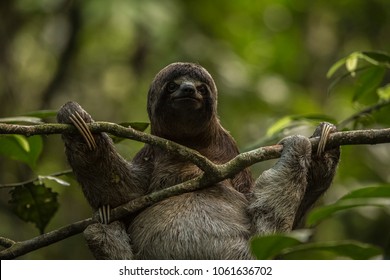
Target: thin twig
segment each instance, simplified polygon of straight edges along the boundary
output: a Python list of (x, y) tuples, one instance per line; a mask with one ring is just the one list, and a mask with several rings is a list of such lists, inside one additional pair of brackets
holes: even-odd
[(356, 113), (344, 120), (337, 124), (337, 128), (341, 130), (342, 129), (349, 123), (355, 121), (364, 116), (372, 114), (372, 113), (381, 109), (386, 106), (390, 105), (390, 100), (385, 100), (387, 101), (380, 102), (371, 106), (367, 107), (360, 111)]
[[(35, 178), (21, 182), (16, 183), (4, 184), (0, 184), (0, 189), (11, 188), (22, 186), (38, 181), (42, 178), (39, 177), (37, 177)], [(52, 174), (43, 176), (43, 177), (47, 177), (49, 176), (53, 177), (57, 177), (69, 174), (71, 174), (73, 171), (70, 169), (66, 170), (53, 173)]]

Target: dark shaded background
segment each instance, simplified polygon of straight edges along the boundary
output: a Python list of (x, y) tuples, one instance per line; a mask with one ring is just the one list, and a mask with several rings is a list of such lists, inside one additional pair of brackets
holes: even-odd
[[(358, 50), (375, 50), (390, 51), (390, 0), (355, 1), (351, 0), (304, 1), (272, 0), (255, 1), (157, 0), (88, 0), (78, 1), (56, 0), (16, 0), (0, 2), (0, 117), (15, 116), (42, 109), (57, 109), (68, 100), (77, 101), (98, 120), (115, 122), (130, 121), (147, 121), (146, 106), (146, 95), (149, 84), (159, 69), (172, 62), (188, 61), (201, 63), (213, 75), (219, 89), (219, 112), (223, 125), (234, 135), (242, 150), (251, 147), (265, 135), (268, 127), (285, 115), (322, 114), (330, 116), (339, 122), (370, 103), (370, 98), (352, 104), (353, 82), (342, 83), (328, 96), (327, 91), (330, 82), (325, 75), (330, 66), (343, 56)], [(390, 181), (390, 161), (389, 144), (370, 147), (344, 147), (341, 164), (334, 185), (323, 199), (324, 203), (331, 202), (352, 189)], [(324, 222), (316, 229), (315, 240), (334, 240), (353, 239), (383, 246), (390, 228), (389, 209), (365, 208), (348, 211)], [(48, 174), (67, 168), (60, 136), (45, 137), (45, 151), (36, 169), (32, 171), (25, 166), (0, 157), (0, 184), (23, 181), (39, 174)], [(53, 183), (51, 188), (60, 193), (61, 208), (49, 226), (48, 231), (87, 217), (92, 213), (76, 183), (67, 188)], [(29, 259), (82, 259), (91, 257), (81, 236), (77, 236), (24, 256)], [(25, 240), (38, 234), (33, 225), (23, 223), (11, 213), (7, 205), (9, 199), (8, 190), (0, 190), (0, 235), (17, 240)], [(390, 115), (387, 108), (366, 119), (365, 127), (389, 127)], [(130, 158), (143, 145), (126, 140), (117, 146), (125, 157)], [(254, 165), (257, 174), (271, 163)], [(299, 131), (308, 135), (308, 130)]]

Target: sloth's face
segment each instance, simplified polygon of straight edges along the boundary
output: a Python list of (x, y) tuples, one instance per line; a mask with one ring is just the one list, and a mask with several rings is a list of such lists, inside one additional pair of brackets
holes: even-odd
[(198, 65), (187, 63), (176, 63), (168, 66), (159, 72), (153, 82), (149, 91), (148, 104), (148, 111), (151, 121), (152, 129), (152, 133), (168, 138), (175, 139), (182, 137), (194, 137), (198, 135), (206, 128), (214, 116), (216, 119), (216, 88), (213, 80), (206, 70)]
[(210, 90), (209, 86), (205, 83), (191, 78), (191, 77), (184, 76), (168, 82), (164, 85), (164, 95), (166, 95), (167, 106), (171, 107), (172, 110), (183, 111), (183, 113), (192, 113), (190, 112), (196, 113), (196, 111), (202, 109), (205, 105), (205, 100), (210, 97)]

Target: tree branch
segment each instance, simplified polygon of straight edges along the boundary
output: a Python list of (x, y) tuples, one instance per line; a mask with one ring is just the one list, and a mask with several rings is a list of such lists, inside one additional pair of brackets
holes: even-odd
[[(48, 233), (43, 234), (31, 239), (19, 242), (12, 241), (8, 239), (8, 243), (2, 243), (1, 246), (8, 247), (4, 245), (12, 245), (8, 248), (0, 251), (0, 259), (13, 259), (20, 256), (38, 249), (55, 243), (59, 241), (82, 232), (87, 226), (93, 223), (92, 217), (87, 219), (82, 220), (63, 227), (55, 230)], [(7, 240), (7, 239), (1, 236), (1, 239)]]
[[(4, 240), (0, 245), (9, 248), (0, 251), (0, 259), (13, 259), (30, 252), (57, 242), (80, 233), (84, 231), (87, 226), (98, 221), (97, 214), (92, 218), (85, 219), (52, 231), (25, 241), (17, 242), (1, 237), (0, 240)], [(116, 208), (111, 211), (110, 220), (113, 221), (123, 218), (128, 215), (151, 205), (169, 197), (180, 194), (197, 190), (211, 185), (219, 181), (217, 177), (207, 177), (204, 175), (203, 175), (177, 185), (140, 197)]]
[[(204, 171), (202, 175), (177, 185), (140, 197), (129, 202), (112, 210), (111, 215), (111, 221), (117, 220), (169, 197), (197, 190), (211, 186), (216, 183), (233, 176), (245, 168), (259, 162), (280, 157), (282, 149), (282, 145), (276, 145), (259, 148), (239, 155), (227, 163), (219, 165), (214, 164), (206, 158), (202, 156), (197, 152), (167, 140), (115, 124), (103, 122), (96, 122), (89, 125), (90, 130), (95, 133), (100, 132), (107, 132), (117, 136), (131, 139), (149, 144), (158, 146), (181, 157), (194, 163)], [(0, 259), (9, 259), (17, 257), (37, 249), (54, 243), (74, 235), (82, 232), (89, 225), (96, 222), (98, 218), (93, 218), (85, 219), (53, 231), (22, 242), (7, 242), (2, 244), (10, 247), (0, 252)], [(383, 143), (390, 143), (390, 128), (384, 129), (360, 130), (343, 132), (339, 132), (331, 134), (327, 142), (326, 149), (342, 145), (376, 144)], [(72, 125), (54, 124), (48, 124), (31, 126), (27, 126), (4, 124), (0, 124), (0, 134), (20, 134), (28, 136), (39, 134), (77, 133), (77, 131)], [(319, 137), (310, 138), (314, 152), (319, 142)]]
[[(95, 122), (87, 124), (87, 125), (92, 133), (106, 132), (116, 136), (121, 137), (156, 146), (161, 148), (168, 152), (176, 155), (183, 159), (188, 160), (197, 165), (202, 170), (208, 173), (215, 172), (215, 165), (208, 159), (196, 151), (180, 145), (174, 142), (136, 130), (130, 127), (124, 127), (115, 123), (103, 122)], [(44, 135), (68, 133), (79, 133), (73, 125), (67, 124), (59, 124), (55, 123), (36, 125), (24, 125), (6, 124), (0, 123), (0, 134), (19, 134), (27, 136), (38, 135)]]
[[(168, 140), (136, 130), (130, 127), (124, 127), (115, 123), (103, 122), (94, 122), (87, 125), (92, 133), (106, 132), (116, 136), (121, 137), (156, 146), (193, 163), (206, 173), (213, 173), (220, 172), (216, 165), (196, 151), (183, 146)], [(386, 143), (390, 143), (390, 127), (383, 129), (359, 130), (333, 133), (328, 140), (326, 147), (328, 149), (336, 146), (347, 145), (377, 144)], [(68, 133), (78, 133), (77, 129), (72, 125), (52, 123), (37, 125), (20, 125), (0, 123), (0, 134), (19, 134), (27, 136), (38, 135), (44, 135)], [(281, 145), (275, 146), (263, 147), (241, 154), (237, 161), (244, 161), (248, 164), (244, 168), (253, 164), (259, 162), (280, 157)], [(319, 138), (311, 138), (314, 151), (316, 149)], [(263, 150), (267, 151), (263, 156)], [(262, 155), (260, 158), (258, 153)]]

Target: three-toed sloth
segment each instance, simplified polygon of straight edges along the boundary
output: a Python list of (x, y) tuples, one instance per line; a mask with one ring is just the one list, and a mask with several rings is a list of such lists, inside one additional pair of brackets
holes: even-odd
[[(253, 259), (248, 243), (252, 236), (280, 232), (288, 232), (296, 226), (310, 207), (329, 187), (334, 176), (340, 154), (339, 148), (318, 153), (312, 153), (310, 140), (303, 136), (290, 136), (280, 142), (283, 146), (282, 154), (275, 166), (264, 172), (254, 181), (249, 170), (245, 169), (233, 177), (204, 189), (167, 198), (133, 215), (127, 219), (107, 224), (97, 223), (89, 226), (84, 233), (89, 247), (97, 259)], [(63, 133), (67, 157), (86, 198), (94, 210), (113, 208), (140, 196), (169, 187), (201, 175), (202, 171), (197, 166), (155, 146), (145, 145), (129, 163), (116, 152), (112, 140), (104, 133), (91, 134), (82, 124), (93, 122), (92, 117), (75, 102), (69, 102), (60, 109), (57, 118), (60, 123), (72, 123), (79, 127), (80, 134)], [(239, 154), (235, 141), (221, 125), (217, 113), (217, 89), (212, 77), (202, 66), (191, 63), (173, 63), (162, 69), (153, 80), (148, 93), (147, 108), (151, 124), (151, 134), (171, 140), (195, 150), (215, 163), (225, 163)], [(325, 127), (329, 134), (337, 130), (332, 124), (321, 123), (312, 136), (321, 136)]]

